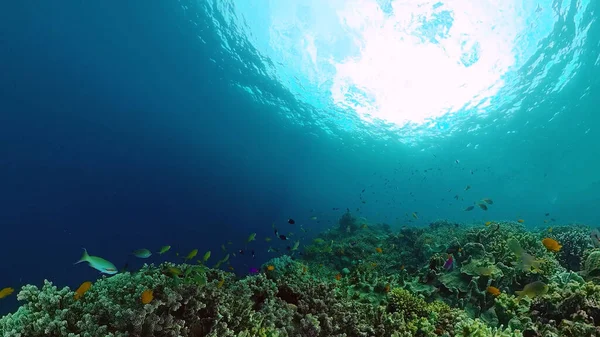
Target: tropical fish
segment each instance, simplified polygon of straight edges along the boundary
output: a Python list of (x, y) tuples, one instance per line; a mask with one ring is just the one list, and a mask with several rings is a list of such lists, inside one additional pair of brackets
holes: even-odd
[(148, 290), (143, 291), (140, 298), (141, 298), (141, 300), (142, 304), (146, 304), (150, 303), (153, 299), (153, 291), (150, 289), (146, 289)]
[(482, 201), (488, 204), (492, 204), (494, 203), (492, 199), (487, 198), (483, 198), (485, 199), (482, 199)]
[(485, 226), (489, 226), (492, 222), (491, 221), (487, 221), (486, 223), (485, 221)]
[(381, 247), (376, 247), (375, 249), (377, 253), (382, 253), (383, 252)]
[(268, 265), (266, 269), (269, 271), (273, 271), (275, 269), (274, 265)]
[(279, 238), (282, 240), (287, 240), (287, 237), (285, 235), (281, 234), (280, 236), (279, 234)]
[(74, 263), (77, 264), (83, 262), (88, 262), (89, 266), (103, 273), (107, 274), (112, 275), (117, 273), (117, 268), (110, 262), (100, 257), (94, 256), (90, 256), (85, 248), (83, 248), (84, 252), (80, 260)]
[(546, 238), (542, 240), (543, 245), (549, 250), (555, 252), (559, 252), (562, 246), (555, 240), (551, 238)]
[(301, 241), (296, 241), (293, 246), (291, 250), (294, 251), (298, 249), (300, 242)]
[(289, 218), (287, 222), (290, 224), (295, 224), (295, 220), (294, 220), (290, 218)]
[(488, 293), (489, 293), (494, 296), (499, 296), (501, 292), (500, 291), (498, 288), (492, 286), (488, 286), (486, 289)]
[(487, 211), (488, 209), (488, 208), (485, 204), (481, 203), (478, 204), (478, 205), (482, 210)]
[(515, 264), (518, 268), (524, 271), (528, 272), (532, 270), (536, 272), (540, 272), (541, 270), (540, 268), (543, 260), (536, 259), (536, 257), (528, 253), (524, 250), (516, 239), (510, 238), (507, 242), (509, 248), (517, 257), (517, 261)]
[(532, 298), (546, 294), (548, 291), (548, 286), (544, 283), (540, 281), (535, 281), (531, 283), (530, 283), (525, 286), (523, 290), (515, 292), (519, 299), (523, 298), (525, 296)]
[(179, 276), (183, 274), (183, 272), (180, 268), (174, 267), (169, 267), (167, 270), (168, 273), (172, 276)]
[(247, 244), (248, 243), (255, 240), (256, 234), (257, 233), (251, 233), (248, 238), (247, 240)]
[(314, 221), (317, 220), (317, 216), (314, 216), (310, 217), (310, 219)]
[(271, 237), (266, 237), (265, 240), (266, 242), (270, 242), (271, 241)]
[(342, 276), (339, 272), (336, 276), (335, 274), (335, 278), (337, 281), (341, 280)]
[(14, 292), (14, 288), (10, 287), (6, 287), (1, 290), (0, 291), (0, 299), (4, 298), (8, 296)]
[(185, 258), (185, 260), (189, 260), (193, 258), (197, 255), (198, 251), (198, 249), (195, 249), (191, 251)]
[(443, 266), (445, 270), (451, 270), (454, 266), (454, 262), (453, 255), (449, 254), (447, 259)]
[(255, 268), (256, 267), (252, 267), (250, 268), (249, 269), (249, 273), (251, 274), (255, 274), (259, 273), (259, 269)]
[(204, 255), (203, 257), (203, 261), (205, 262), (209, 259), (211, 255), (211, 251), (207, 251)]
[(519, 223), (523, 223), (526, 222), (522, 219), (518, 219), (517, 222)]
[(153, 254), (147, 249), (139, 249), (132, 252), (133, 255), (139, 258), (147, 258), (151, 256)]
[(223, 278), (218, 282), (217, 287), (220, 288), (224, 285), (225, 279)]
[(468, 185), (465, 187), (465, 191), (469, 190), (471, 187), (472, 186)]
[(171, 246), (167, 245), (166, 246), (162, 246), (159, 251), (158, 254), (161, 255), (165, 253), (170, 250)]
[(417, 213), (418, 212), (413, 212), (412, 215), (415, 219), (419, 219)]
[(470, 205), (472, 206), (468, 206), (468, 207), (463, 210), (465, 211), (470, 211), (474, 209), (474, 206)]
[(74, 297), (75, 300), (77, 300), (83, 296), (91, 287), (92, 286), (92, 282), (88, 281), (84, 282), (83, 282), (75, 292)]
[(321, 238), (316, 238), (312, 240), (314, 241), (313, 242), (316, 244), (323, 244), (326, 242)]
[(221, 250), (224, 252), (226, 252), (226, 248), (224, 244), (221, 245)]

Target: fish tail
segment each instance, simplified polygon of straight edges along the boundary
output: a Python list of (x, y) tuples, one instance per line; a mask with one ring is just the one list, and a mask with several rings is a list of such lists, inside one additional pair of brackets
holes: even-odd
[(77, 264), (83, 262), (88, 261), (89, 257), (89, 256), (86, 249), (84, 247), (83, 249), (83, 254), (81, 258), (76, 262), (73, 264)]

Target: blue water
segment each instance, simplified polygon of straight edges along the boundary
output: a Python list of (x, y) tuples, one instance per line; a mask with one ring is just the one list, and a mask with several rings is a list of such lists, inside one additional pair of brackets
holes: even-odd
[[(483, 117), (466, 109), (419, 126), (395, 126), (388, 122), (363, 120), (349, 108), (334, 107), (325, 100), (324, 85), (304, 88), (304, 98), (277, 73), (277, 62), (257, 50), (266, 43), (245, 35), (245, 21), (234, 10), (249, 6), (248, 2), (180, 2), (176, 1), (111, 3), (79, 1), (62, 4), (45, 0), (34, 4), (15, 2), (0, 3), (0, 223), (2, 230), (0, 250), (0, 288), (50, 280), (59, 285), (75, 286), (99, 276), (95, 270), (75, 263), (84, 248), (117, 264), (137, 268), (145, 262), (176, 261), (175, 252), (213, 251), (213, 259), (222, 258), (221, 243), (231, 251), (247, 248), (244, 242), (250, 233), (257, 232), (257, 241), (252, 244), (256, 258), (247, 253), (231, 260), (240, 276), (275, 255), (266, 251), (270, 244), (285, 249), (287, 242), (263, 242), (274, 224), (283, 233), (293, 232), (304, 241), (335, 223), (347, 208), (371, 222), (384, 222), (394, 225), (426, 225), (437, 218), (468, 222), (524, 219), (528, 226), (545, 226), (546, 212), (559, 224), (583, 223), (598, 226), (597, 206), (600, 202), (600, 116), (598, 110), (600, 93), (598, 4), (591, 2), (584, 11), (569, 3), (556, 6), (556, 24), (532, 56), (506, 76), (507, 84)], [(155, 250), (166, 243), (174, 247), (170, 256), (136, 261), (129, 252), (140, 247)], [(485, 197), (495, 200), (488, 211), (463, 212), (464, 208)], [(17, 304), (15, 295), (0, 301), (0, 314), (14, 310)], [(286, 223), (289, 217), (296, 219), (296, 226)], [(581, 35), (573, 46), (576, 29)], [(340, 42), (340, 50), (352, 49)], [(380, 6), (389, 12), (387, 1)], [(303, 235), (299, 225), (310, 231)]]

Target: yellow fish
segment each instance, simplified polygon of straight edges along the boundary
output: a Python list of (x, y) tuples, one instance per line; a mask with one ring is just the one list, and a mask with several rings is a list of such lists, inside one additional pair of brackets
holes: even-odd
[(146, 304), (150, 303), (153, 299), (153, 291), (149, 289), (148, 289), (141, 293), (141, 300), (142, 304)]
[(487, 221), (486, 223), (485, 221), (485, 226), (489, 226), (492, 222), (491, 221)]
[(256, 234), (257, 233), (251, 233), (247, 240), (247, 244), (248, 243), (255, 240)]
[(223, 278), (218, 282), (217, 287), (220, 288), (224, 285), (225, 279)]
[(211, 251), (207, 251), (204, 255), (203, 257), (203, 261), (205, 262), (209, 259), (211, 255)]
[(8, 296), (14, 292), (14, 288), (8, 287), (1, 289), (0, 291), (0, 299), (4, 298)]
[(197, 255), (198, 251), (198, 249), (196, 249), (192, 250), (186, 257), (185, 260), (189, 260), (193, 258)]
[(415, 219), (419, 219), (416, 212), (413, 212), (412, 215)]
[(80, 299), (91, 287), (93, 282), (87, 281), (81, 284), (79, 288), (75, 291), (74, 298), (76, 300)]

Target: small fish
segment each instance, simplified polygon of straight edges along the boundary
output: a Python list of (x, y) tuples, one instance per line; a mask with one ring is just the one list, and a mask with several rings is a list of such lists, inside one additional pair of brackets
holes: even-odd
[(14, 292), (14, 288), (10, 287), (6, 287), (1, 290), (0, 291), (0, 299), (4, 298), (10, 295)]
[(217, 288), (221, 288), (224, 284), (225, 280), (223, 277), (218, 283), (217, 286)]
[(248, 238), (247, 240), (247, 244), (248, 243), (255, 240), (256, 234), (257, 233), (251, 233)]
[(271, 247), (269, 247), (268, 250), (268, 252), (279, 252), (279, 249)]
[(518, 219), (517, 222), (519, 223), (523, 223), (526, 222), (522, 219)]
[(533, 298), (544, 295), (548, 292), (548, 286), (544, 283), (540, 281), (535, 281), (526, 285), (523, 290), (515, 292), (519, 299), (523, 298), (525, 296), (529, 296), (527, 297)]
[(492, 199), (487, 198), (483, 198), (485, 199), (482, 199), (482, 201), (488, 204), (492, 204), (494, 203)]
[(498, 288), (492, 286), (488, 286), (486, 289), (488, 293), (489, 293), (494, 296), (499, 296), (501, 292), (500, 291)]
[(493, 223), (491, 221), (487, 221), (486, 223), (485, 221), (485, 226), (488, 226)]
[(412, 215), (415, 219), (419, 219), (417, 215), (417, 212), (413, 212)]
[(266, 242), (270, 242), (271, 241), (271, 237), (266, 237), (265, 240)]
[(255, 274), (259, 273), (259, 269), (255, 268), (256, 267), (252, 267), (250, 268), (249, 269), (249, 273), (251, 274)]
[(376, 247), (375, 249), (377, 253), (382, 253), (383, 251), (381, 247)]
[(174, 267), (169, 267), (167, 270), (168, 273), (172, 276), (179, 276), (183, 274), (183, 272), (180, 268)]
[(551, 214), (549, 213), (545, 213), (545, 216), (549, 216)]
[(287, 237), (285, 235), (281, 234), (280, 236), (279, 234), (279, 238), (282, 240), (287, 240)]
[(549, 229), (548, 227), (548, 232), (551, 233), (552, 233), (553, 229), (551, 226)]
[(301, 241), (296, 241), (293, 246), (291, 250), (294, 251), (298, 249), (300, 242)]
[(468, 207), (463, 210), (465, 211), (472, 211), (474, 208), (474, 206), (470, 205), (472, 206), (468, 206)]
[(230, 271), (234, 271), (234, 267), (230, 265), (229, 264), (228, 268)]
[(147, 258), (151, 256), (153, 254), (147, 249), (139, 249), (132, 252), (133, 255), (139, 258)]
[(112, 275), (117, 273), (117, 268), (110, 262), (100, 257), (88, 255), (87, 250), (83, 248), (84, 251), (82, 256), (79, 261), (74, 263), (77, 264), (83, 262), (88, 262), (89, 266), (103, 273), (107, 274)]
[(561, 251), (560, 250), (562, 246), (555, 240), (551, 238), (544, 238), (542, 241), (543, 245), (550, 251), (555, 252)]
[(350, 242), (349, 245), (351, 247), (355, 247), (353, 246), (357, 245), (358, 242), (354, 241)]
[(453, 255), (449, 254), (447, 259), (443, 266), (444, 268), (445, 269), (449, 271), (450, 270), (454, 267), (454, 262)]
[(481, 203), (477, 205), (483, 210), (486, 211), (488, 210), (488, 208), (485, 204)]
[(314, 216), (310, 217), (311, 220), (316, 221), (317, 220), (317, 216)]
[(75, 300), (77, 300), (81, 298), (91, 287), (92, 286), (92, 282), (88, 281), (84, 282), (83, 282), (75, 292), (74, 297)]
[(170, 250), (171, 246), (167, 245), (166, 246), (162, 246), (159, 251), (158, 254), (161, 255), (165, 253)]
[(211, 255), (211, 251), (207, 251), (204, 255), (203, 257), (203, 261), (205, 262), (209, 259)]
[(368, 225), (366, 224), (362, 224), (361, 227), (363, 229), (367, 229), (368, 227)]
[(290, 218), (289, 218), (287, 222), (290, 224), (293, 224), (291, 225), (295, 224), (295, 220), (294, 220)]
[(255, 251), (253, 250), (252, 249), (251, 254), (252, 258), (255, 258)]
[(224, 244), (221, 245), (221, 250), (224, 252), (226, 252), (226, 248)]
[(456, 164), (459, 164), (461, 162), (457, 159), (455, 160)]
[(266, 271), (272, 271), (276, 268), (275, 267), (274, 265), (268, 265), (266, 269), (268, 270)]
[(185, 258), (185, 260), (189, 260), (193, 258), (197, 255), (198, 251), (198, 249), (195, 249), (191, 251)]
[(238, 253), (241, 255), (244, 255), (244, 251), (245, 250), (241, 249), (239, 251), (238, 249)]
[(335, 274), (335, 278), (337, 281), (341, 280), (342, 276), (339, 272), (336, 276)]
[(148, 289), (143, 291), (140, 297), (141, 299), (142, 304), (146, 304), (150, 303), (153, 299), (153, 291), (150, 289)]
[(469, 190), (471, 187), (472, 186), (468, 185), (465, 187), (465, 191)]

